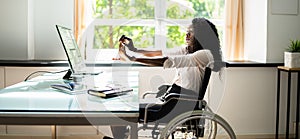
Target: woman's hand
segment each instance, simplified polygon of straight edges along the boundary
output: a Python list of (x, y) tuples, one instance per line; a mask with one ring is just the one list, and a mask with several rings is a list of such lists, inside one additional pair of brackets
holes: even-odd
[(119, 54), (120, 60), (127, 61), (133, 61), (142, 63), (146, 64), (150, 66), (163, 66), (164, 62), (168, 59), (168, 57), (156, 58), (135, 58), (137, 57), (127, 55), (126, 51), (126, 47), (120, 40), (119, 47)]
[(136, 58), (133, 56), (131, 56), (127, 55), (125, 46), (120, 40), (119, 47), (119, 54), (120, 60), (127, 61), (135, 61)]
[(137, 51), (137, 47), (136, 49), (131, 38), (129, 38), (124, 35), (122, 35), (120, 39), (118, 40), (125, 45), (130, 51), (136, 52)]

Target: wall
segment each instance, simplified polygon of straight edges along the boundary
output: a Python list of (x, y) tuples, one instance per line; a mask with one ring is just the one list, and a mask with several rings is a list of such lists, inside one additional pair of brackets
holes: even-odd
[(62, 59), (66, 59), (66, 55), (65, 54), (58, 35), (55, 26), (57, 24), (73, 29), (74, 13), (73, 15), (74, 0), (34, 0), (34, 4), (35, 9), (34, 16), (35, 16), (34, 21), (35, 43), (35, 47), (34, 51), (35, 55), (35, 59), (50, 59), (55, 60)]
[(1, 0), (0, 9), (0, 15), (1, 19), (0, 28), (1, 35), (0, 36), (0, 40), (1, 44), (0, 45), (1, 49), (0, 54), (0, 59), (28, 59), (28, 38), (27, 40), (28, 34), (28, 0)]
[(16, 60), (39, 59), (55, 60), (60, 59), (66, 59), (65, 55), (55, 28), (55, 24), (58, 24), (73, 28), (73, 21), (74, 17), (73, 14), (74, 0), (21, 0), (1, 0), (0, 11), (1, 22), (0, 25), (0, 30), (1, 34), (0, 39), (1, 44), (0, 59), (5, 60)]
[(266, 56), (267, 50), (266, 45), (267, 47), (267, 38), (266, 40), (267, 34), (267, 8), (266, 10), (267, 5), (267, 1), (265, 0), (244, 0), (244, 29), (245, 37), (244, 35), (245, 46), (244, 44), (245, 50), (245, 55), (246, 59), (252, 60), (254, 61), (265, 62), (266, 60)]
[[(283, 53), (289, 44), (291, 39), (300, 39), (300, 27), (299, 29), (300, 21), (300, 17), (299, 10), (300, 4), (299, 0), (290, 0), (286, 1), (278, 0), (269, 0), (268, 5), (268, 31), (267, 38), (268, 42), (267, 49), (267, 60), (270, 61), (274, 60), (279, 61), (283, 61)], [(280, 8), (276, 10), (277, 4), (275, 6), (274, 3), (278, 3), (278, 8)], [(293, 12), (293, 8), (297, 12), (295, 13)]]
[(226, 83), (225, 94), (223, 98), (222, 104), (218, 113), (229, 122), (234, 130), (238, 135), (273, 134), (275, 133), (275, 111), (276, 107), (275, 103), (276, 89), (276, 68), (265, 68), (228, 68), (226, 71)]
[[(288, 46), (291, 39), (300, 39), (300, 30), (299, 26), (300, 22), (300, 16), (299, 12), (300, 2), (297, 0), (290, 0), (286, 1), (278, 0), (263, 0), (265, 1), (257, 0), (244, 0), (244, 12), (245, 40), (245, 51), (246, 59), (255, 61), (264, 62), (283, 62), (283, 53), (286, 47)], [(291, 9), (291, 5), (295, 9), (296, 13), (282, 12), (282, 9), (288, 11)]]

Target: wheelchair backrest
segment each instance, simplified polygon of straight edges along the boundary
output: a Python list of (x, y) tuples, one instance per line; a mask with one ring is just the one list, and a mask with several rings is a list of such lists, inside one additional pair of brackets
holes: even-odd
[(199, 98), (201, 101), (204, 97), (207, 87), (208, 86), (211, 74), (211, 68), (207, 67), (205, 69), (204, 76), (202, 81), (202, 85), (200, 85), (199, 94)]

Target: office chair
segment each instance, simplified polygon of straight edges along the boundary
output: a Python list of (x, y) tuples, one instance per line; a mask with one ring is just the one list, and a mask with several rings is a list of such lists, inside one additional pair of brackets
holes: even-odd
[[(206, 100), (203, 100), (210, 78), (212, 70), (206, 66), (203, 79), (200, 88), (198, 96), (196, 95), (188, 95), (184, 93), (179, 94), (170, 92), (167, 95), (160, 97), (162, 103), (152, 103), (146, 104), (140, 108), (140, 111), (144, 111), (144, 114), (140, 112), (139, 123), (142, 123), (142, 127), (138, 128), (141, 130), (152, 129), (152, 138), (178, 138), (175, 136), (180, 136), (179, 138), (190, 138), (189, 136), (193, 136), (192, 138), (199, 138), (197, 137), (206, 138), (215, 138), (218, 133), (218, 124), (222, 127), (231, 139), (235, 139), (235, 135), (232, 129), (228, 123), (218, 115), (213, 113), (211, 109), (207, 105)], [(157, 93), (146, 92), (143, 98), (150, 94), (155, 94)]]

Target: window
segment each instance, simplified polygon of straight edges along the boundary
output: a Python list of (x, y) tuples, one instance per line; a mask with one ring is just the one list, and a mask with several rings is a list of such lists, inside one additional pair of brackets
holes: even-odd
[(212, 21), (217, 27), (219, 32), (221, 43), (223, 42), (224, 10), (225, 0), (104, 0), (90, 0), (85, 5), (85, 19), (88, 24), (85, 31), (85, 36), (81, 41), (81, 47), (84, 51), (85, 56), (88, 61), (109, 60), (117, 56), (118, 42), (119, 37), (123, 34), (132, 38), (136, 47), (150, 49), (163, 49), (176, 47), (185, 45), (185, 39), (186, 27), (191, 24), (191, 20), (195, 17), (204, 17)]

